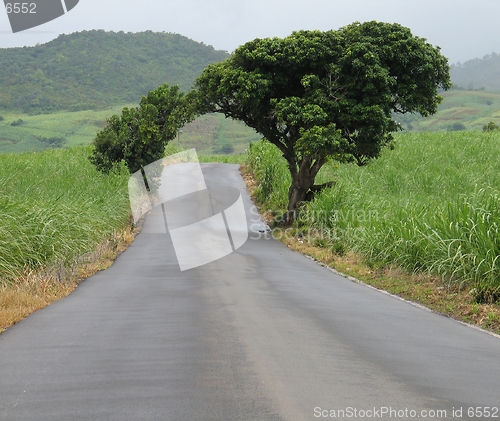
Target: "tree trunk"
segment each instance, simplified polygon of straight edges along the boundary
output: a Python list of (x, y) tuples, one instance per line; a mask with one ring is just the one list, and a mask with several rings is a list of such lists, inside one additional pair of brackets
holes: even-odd
[(324, 162), (320, 160), (314, 160), (309, 157), (303, 157), (299, 165), (289, 162), (289, 166), (291, 174), (292, 180), (289, 190), (288, 199), (289, 199), (287, 217), (286, 219), (287, 223), (292, 223), (296, 216), (296, 211), (302, 202), (308, 200), (307, 196), (309, 191), (314, 190), (314, 181), (317, 174)]
[(292, 180), (292, 184), (290, 186), (288, 196), (289, 201), (288, 206), (288, 211), (291, 212), (295, 211), (301, 202), (305, 201), (306, 195), (313, 183), (309, 182), (306, 177), (299, 173), (297, 180)]

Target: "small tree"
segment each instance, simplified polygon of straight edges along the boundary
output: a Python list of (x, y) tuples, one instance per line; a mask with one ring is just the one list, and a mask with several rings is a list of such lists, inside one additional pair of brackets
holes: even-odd
[(392, 134), (399, 127), (392, 118), (392, 113), (418, 113), (425, 116), (435, 113), (442, 98), (438, 95), (437, 88), (449, 89), (451, 85), (447, 59), (441, 55), (438, 47), (433, 47), (423, 39), (413, 36), (410, 30), (398, 24), (369, 22), (355, 23), (335, 31), (299, 31), (286, 38), (257, 39), (240, 46), (227, 61), (208, 66), (196, 82), (200, 112), (220, 112), (229, 117), (243, 121), (279, 148), (287, 161), (292, 180), (289, 190), (288, 211), (294, 211), (310, 192), (318, 191), (321, 187), (313, 185), (316, 175), (327, 160), (334, 159), (342, 161), (351, 160), (361, 165), (378, 156), (383, 146), (391, 142)]
[(169, 141), (175, 138), (180, 127), (194, 118), (191, 95), (180, 92), (178, 86), (169, 87), (165, 84), (150, 92), (141, 99), (139, 107), (133, 108), (123, 108), (121, 116), (114, 115), (107, 120), (107, 125), (97, 135), (93, 143), (93, 150), (89, 160), (102, 172), (107, 173), (118, 163), (124, 161), (132, 174), (141, 169), (144, 177), (144, 167), (149, 164), (162, 158), (165, 147)]
[(466, 126), (462, 123), (455, 123), (452, 125), (448, 126), (448, 131), (462, 131), (466, 130)]
[(500, 130), (500, 127), (495, 123), (492, 121), (490, 121), (490, 122), (484, 125), (483, 128), (483, 132), (491, 132), (496, 130)]

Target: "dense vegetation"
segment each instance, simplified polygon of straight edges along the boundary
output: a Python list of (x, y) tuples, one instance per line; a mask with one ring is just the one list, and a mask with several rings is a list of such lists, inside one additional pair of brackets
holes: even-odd
[[(397, 136), (396, 150), (386, 150), (378, 160), (363, 168), (358, 168), (350, 164), (329, 163), (319, 175), (320, 182), (335, 180), (335, 186), (325, 190), (302, 208), (297, 225), (304, 233), (310, 230), (319, 231), (319, 243), (336, 250), (350, 249), (362, 255), (373, 264), (395, 264), (410, 271), (422, 271), (440, 276), (451, 285), (473, 288), (477, 301), (500, 301), (500, 165), (498, 159), (500, 155), (500, 135), (496, 132), (461, 132), (453, 133), (401, 134)], [(276, 215), (280, 215), (287, 205), (287, 187), (290, 181), (285, 161), (276, 147), (267, 142), (253, 144), (248, 157), (248, 162), (258, 180), (257, 199)]]
[(500, 55), (493, 52), (492, 54), (484, 56), (482, 59), (478, 58), (472, 59), (463, 63), (458, 63), (451, 66), (451, 75), (454, 86), (464, 89), (473, 90), (481, 90), (500, 91), (500, 79), (498, 76), (500, 72)]
[(48, 43), (31, 47), (0, 49), (0, 109), (19, 109), (27, 113), (51, 112), (57, 110), (70, 110), (101, 109), (118, 104), (137, 103), (143, 95), (162, 84), (178, 85), (184, 91), (189, 90), (194, 80), (208, 64), (220, 61), (228, 57), (228, 53), (215, 50), (211, 47), (194, 41), (178, 34), (145, 32), (140, 33), (106, 32), (99, 29), (66, 35), (62, 35)]
[(130, 219), (130, 209), (127, 186), (128, 174), (125, 170), (105, 176), (98, 173), (88, 160), (90, 148), (79, 148), (52, 150), (39, 153), (7, 154), (0, 154), (0, 184), (2, 188), (0, 195), (0, 282), (12, 282), (25, 271), (35, 271), (54, 265), (63, 265), (70, 266), (75, 257), (92, 250), (103, 239), (126, 226)]
[[(397, 135), (395, 151), (385, 151), (378, 160), (363, 168), (356, 167), (351, 164), (328, 163), (319, 174), (319, 182), (333, 180), (337, 183), (304, 207), (296, 226), (304, 234), (319, 235), (317, 243), (338, 252), (350, 249), (362, 254), (373, 264), (396, 264), (410, 271), (426, 271), (440, 276), (452, 285), (474, 288), (478, 301), (497, 300), (500, 275), (500, 212), (500, 170), (497, 157), (500, 153), (500, 132), (472, 132)], [(0, 178), (3, 188), (0, 198), (0, 280), (11, 283), (20, 273), (58, 264), (70, 265), (75, 257), (91, 250), (100, 240), (128, 224), (130, 212), (127, 194), (127, 171), (101, 176), (88, 161), (89, 148), (73, 148), (69, 150), (52, 150), (39, 153), (8, 154), (0, 155)], [(257, 198), (278, 215), (286, 208), (289, 173), (278, 149), (267, 142), (252, 143), (247, 159), (258, 180)], [(169, 144), (172, 153), (176, 151), (176, 144)]]
[[(146, 32), (137, 34), (90, 31), (61, 36), (46, 44), (35, 47), (0, 49), (0, 152), (37, 151), (53, 147), (89, 144), (106, 123), (106, 119), (123, 108), (127, 104), (133, 106), (138, 103), (142, 95), (164, 83), (177, 84), (186, 92), (207, 64), (221, 61), (230, 55), (176, 34)], [(500, 124), (500, 94), (483, 91), (452, 90), (442, 93), (444, 99), (436, 115), (425, 118), (412, 114), (395, 117), (407, 130), (422, 131), (473, 129), (479, 130), (490, 121)], [(184, 130), (180, 138), (190, 146), (206, 152), (227, 153), (232, 150), (242, 153), (249, 141), (259, 137), (250, 129), (240, 128), (230, 120), (226, 121), (208, 115)], [(497, 81), (495, 69), (500, 56), (493, 55), (451, 66), (452, 81), (456, 85), (475, 88), (495, 88)], [(483, 74), (489, 74), (492, 83), (483, 84)], [(101, 109), (114, 107), (104, 111), (74, 111), (88, 109)], [(465, 73), (472, 84), (462, 78)]]

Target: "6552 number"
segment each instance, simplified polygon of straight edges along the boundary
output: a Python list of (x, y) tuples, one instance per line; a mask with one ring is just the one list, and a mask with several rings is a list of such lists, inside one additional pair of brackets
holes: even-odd
[(8, 14), (14, 13), (17, 14), (21, 13), (24, 14), (36, 14), (36, 7), (37, 7), (36, 3), (7, 3), (6, 6), (6, 10)]

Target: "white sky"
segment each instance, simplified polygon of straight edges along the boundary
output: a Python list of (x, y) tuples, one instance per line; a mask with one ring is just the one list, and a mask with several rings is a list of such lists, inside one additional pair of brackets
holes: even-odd
[(257, 37), (286, 36), (295, 30), (306, 29), (333, 30), (355, 21), (377, 20), (387, 22), (397, 22), (410, 28), (414, 34), (426, 38), (429, 42), (442, 48), (442, 53), (450, 59), (450, 63), (463, 62), (474, 57), (481, 57), (494, 51), (500, 54), (500, 0), (251, 0), (80, 0), (79, 4), (64, 16), (53, 21), (24, 32), (12, 34), (6, 11), (0, 11), (0, 47), (30, 46), (47, 42), (61, 34), (94, 29), (133, 32), (148, 30), (178, 33), (200, 42), (231, 52), (238, 46)]

